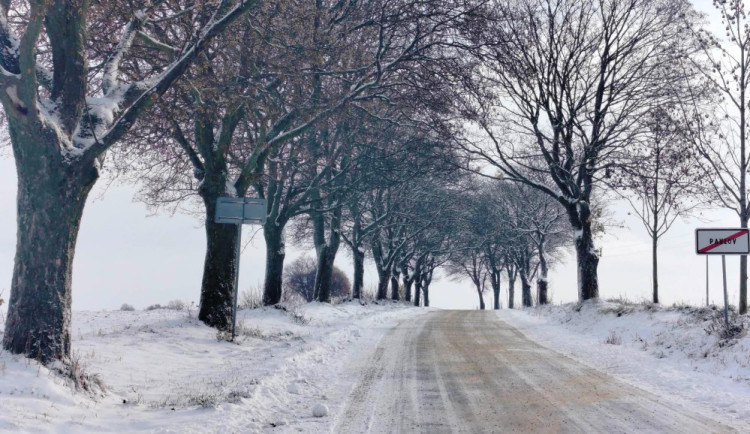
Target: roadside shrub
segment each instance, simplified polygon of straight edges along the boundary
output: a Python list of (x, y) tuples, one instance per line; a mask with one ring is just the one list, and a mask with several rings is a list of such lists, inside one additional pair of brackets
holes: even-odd
[(170, 310), (175, 310), (180, 311), (185, 310), (186, 306), (185, 302), (181, 300), (172, 300), (167, 304), (166, 308)]
[(622, 343), (622, 339), (620, 335), (614, 330), (611, 330), (609, 335), (606, 337), (604, 342), (607, 344), (614, 345), (621, 345)]
[[(122, 305), (120, 308), (121, 311), (135, 311), (135, 309), (132, 305), (125, 303), (126, 304), (122, 304)], [(1, 302), (0, 305), (2, 304)]]
[(145, 311), (150, 311), (160, 309), (164, 308), (159, 304), (154, 304), (145, 308)]
[(262, 290), (259, 284), (258, 286), (241, 291), (238, 301), (238, 309), (254, 309), (258, 308), (262, 306)]
[[(313, 301), (315, 277), (317, 270), (317, 264), (315, 259), (307, 256), (302, 256), (285, 268), (284, 276), (284, 287), (286, 291), (292, 291), (298, 293), (308, 302)], [(338, 268), (334, 266), (331, 282), (331, 297), (341, 297), (347, 295), (351, 285), (348, 278), (344, 272)]]

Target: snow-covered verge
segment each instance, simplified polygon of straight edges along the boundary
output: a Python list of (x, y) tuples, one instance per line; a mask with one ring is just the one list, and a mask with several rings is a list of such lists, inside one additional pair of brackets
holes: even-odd
[(620, 302), (590, 301), (583, 303), (499, 311), (498, 315), (535, 341), (631, 384), (661, 396), (667, 396), (679, 403), (702, 414), (735, 424), (742, 431), (750, 430), (750, 366), (750, 338), (747, 333), (750, 322), (748, 317), (734, 317), (735, 325), (739, 327), (733, 337), (720, 336), (723, 329), (723, 316), (721, 310), (716, 308), (664, 307), (657, 305)]
[(336, 400), (345, 398), (351, 387), (350, 380), (339, 375), (347, 361), (371, 350), (386, 331), (397, 323), (428, 311), (395, 304), (360, 306), (357, 302), (334, 305), (313, 303), (288, 311), (272, 308), (241, 311), (238, 317), (238, 337), (235, 343), (228, 342), (194, 318), (195, 312), (160, 309), (146, 311), (73, 312), (73, 353), (90, 380), (100, 379), (107, 391), (77, 392), (71, 382), (33, 361), (0, 350), (0, 431), (23, 432), (256, 432), (261, 431), (314, 432), (327, 430), (330, 417), (313, 417), (313, 407), (319, 415), (340, 405)]

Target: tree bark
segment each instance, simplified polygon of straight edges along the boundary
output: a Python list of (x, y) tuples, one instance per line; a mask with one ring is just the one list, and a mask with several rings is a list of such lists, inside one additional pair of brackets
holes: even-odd
[(320, 250), (317, 256), (317, 267), (314, 290), (314, 300), (321, 302), (330, 302), (331, 298), (331, 284), (335, 254), (328, 245), (324, 245)]
[(477, 291), (477, 292), (479, 299), (480, 310), (485, 310), (485, 303), (483, 297), (483, 296), (480, 285), (479, 284), (475, 284)]
[[(72, 268), (76, 243), (86, 199), (98, 177), (97, 167), (68, 165), (57, 152), (35, 153), (40, 147), (37, 143), (25, 145), (24, 141), (49, 142), (49, 135), (36, 135), (18, 131), (11, 120), (11, 133), (18, 176), (17, 211), (17, 240), (15, 260), (3, 345), (6, 350), (48, 363), (57, 360), (68, 361), (70, 356), (71, 332)], [(47, 143), (48, 149), (59, 149), (63, 146), (58, 143)]]
[(429, 284), (425, 284), (422, 288), (424, 298), (423, 305), (424, 307), (428, 307), (430, 306), (429, 295)]
[(653, 303), (657, 304), (659, 303), (658, 286), (658, 257), (657, 253), (658, 245), (658, 238), (654, 235), (652, 235), (652, 275), (653, 297)]
[(391, 285), (391, 299), (397, 301), (400, 299), (399, 290), (399, 283), (398, 276), (393, 274), (392, 274), (390, 279)]
[(364, 276), (364, 267), (365, 251), (360, 250), (360, 246), (356, 246), (352, 245), (352, 252), (354, 268), (352, 287), (352, 298), (361, 300)]
[(378, 277), (379, 277), (377, 290), (376, 297), (377, 300), (382, 300), (387, 299), (387, 294), (389, 282), (389, 274), (385, 271), (378, 268)]
[(590, 214), (587, 209), (586, 212), (580, 213), (582, 224), (576, 228), (575, 241), (577, 264), (577, 270), (579, 297), (579, 301), (583, 301), (599, 297), (598, 278), (597, 270), (599, 259), (595, 251), (590, 219)]
[(203, 191), (202, 195), (207, 213), (205, 226), (207, 242), (198, 318), (207, 325), (222, 330), (227, 330), (231, 327), (236, 267), (238, 259), (235, 247), (238, 234), (238, 225), (215, 223), (214, 220), (217, 200), (220, 194)]
[(520, 276), (522, 285), (522, 305), (525, 307), (531, 307), (533, 303), (532, 304), (531, 289), (531, 285), (526, 274), (523, 272), (519, 272)]
[(422, 285), (419, 277), (417, 277), (414, 282), (415, 287), (414, 290), (414, 305), (415, 307), (419, 307), (421, 305), (421, 301)]
[(402, 280), (404, 288), (404, 299), (407, 303), (412, 301), (412, 287), (414, 280), (409, 278), (408, 275), (408, 270), (405, 275), (404, 273), (402, 279)]
[(514, 306), (514, 293), (515, 287), (514, 289), (515, 283), (515, 273), (508, 269), (507, 268), (508, 280), (508, 308), (513, 310)]
[(378, 275), (378, 285), (376, 295), (376, 300), (382, 300), (387, 299), (387, 295), (389, 282), (390, 272), (382, 266), (384, 261), (382, 248), (377, 240), (372, 243), (372, 253)]
[(546, 259), (544, 252), (544, 242), (541, 242), (539, 246), (540, 275), (537, 281), (537, 288), (538, 292), (537, 297), (537, 301), (538, 305), (545, 305), (549, 303), (548, 296), (548, 283), (547, 279), (548, 273), (548, 267)]
[[(740, 209), (740, 224), (741, 228), (748, 228), (748, 222), (747, 186), (746, 182), (748, 169), (748, 162), (746, 152), (746, 123), (747, 107), (746, 94), (747, 84), (746, 52), (742, 49), (740, 55), (741, 60), (740, 75), (740, 79), (739, 83), (743, 84), (739, 86), (740, 94), (739, 102), (740, 120), (739, 130), (740, 132), (740, 183), (739, 187)], [(746, 255), (740, 257), (740, 287), (739, 314), (747, 314), (747, 294), (748, 264)]]
[(266, 264), (263, 297), (263, 305), (267, 306), (276, 304), (281, 301), (282, 293), (283, 271), (285, 256), (285, 249), (284, 228), (278, 226), (273, 222), (269, 221), (263, 228), (264, 236), (266, 244)]
[(314, 229), (314, 238), (317, 254), (317, 269), (314, 290), (314, 300), (327, 303), (331, 301), (331, 283), (335, 258), (340, 244), (340, 229), (341, 209), (340, 207), (333, 211), (331, 217), (327, 240), (325, 234), (325, 214), (315, 211), (312, 214)]
[(500, 276), (501, 278), (500, 270), (496, 270), (492, 269), (490, 273), (491, 284), (493, 289), (493, 310), (500, 310)]

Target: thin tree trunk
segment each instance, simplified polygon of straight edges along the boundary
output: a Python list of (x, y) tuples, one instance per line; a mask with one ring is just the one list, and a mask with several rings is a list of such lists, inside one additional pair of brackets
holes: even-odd
[[(739, 100), (740, 106), (740, 123), (739, 127), (740, 135), (740, 183), (739, 187), (740, 207), (740, 224), (741, 228), (748, 228), (748, 220), (747, 187), (746, 180), (748, 169), (748, 164), (746, 152), (746, 96), (747, 70), (745, 66), (746, 59), (745, 58), (747, 54), (744, 50), (740, 50), (741, 65), (740, 72), (740, 96)], [(743, 255), (740, 258), (740, 287), (739, 314), (747, 314), (747, 289), (748, 269), (747, 256)]]
[(361, 299), (362, 293), (364, 274), (364, 265), (365, 253), (360, 246), (356, 246), (352, 245), (352, 252), (354, 268), (352, 287), (352, 298), (357, 299)]
[(207, 242), (198, 318), (207, 325), (222, 330), (226, 330), (231, 326), (236, 266), (237, 257), (235, 247), (238, 234), (237, 226), (232, 224), (223, 224), (214, 222), (216, 203), (219, 194), (211, 194), (204, 192), (203, 197), (207, 213), (205, 226)]
[(483, 297), (482, 291), (481, 290), (481, 286), (479, 283), (475, 283), (476, 288), (479, 299), (480, 310), (485, 310), (485, 303)]
[(513, 310), (514, 306), (514, 293), (515, 287), (514, 289), (515, 283), (515, 273), (509, 269), (507, 270), (508, 278), (508, 308)]
[(284, 228), (278, 226), (273, 222), (268, 222), (263, 229), (266, 245), (266, 263), (264, 287), (263, 298), (263, 305), (267, 306), (276, 304), (280, 302), (282, 297), (282, 291), (283, 269), (285, 257), (285, 249)]
[[(72, 268), (76, 243), (82, 215), (87, 197), (99, 175), (95, 167), (68, 167), (54, 151), (44, 155), (30, 155), (38, 146), (20, 146), (14, 143), (18, 181), (17, 206), (17, 240), (15, 260), (3, 345), (6, 350), (48, 363), (57, 360), (68, 361), (70, 356), (71, 332)], [(43, 141), (45, 136), (36, 137), (29, 134), (13, 134), (13, 128), (11, 132), (15, 142), (26, 140)], [(49, 148), (62, 146), (51, 142)]]
[(415, 308), (420, 306), (421, 299), (420, 299), (422, 291), (422, 286), (421, 281), (419, 276), (417, 276), (414, 281), (415, 288), (414, 289), (414, 304)]
[(657, 254), (658, 244), (658, 238), (652, 234), (652, 274), (653, 296), (653, 303), (659, 303), (658, 286), (658, 264), (657, 260), (658, 256)]
[(654, 198), (652, 211), (653, 215), (652, 227), (649, 231), (652, 239), (652, 303), (659, 304), (658, 281), (658, 268), (657, 255), (659, 232), (659, 179), (661, 166), (660, 147), (657, 146), (656, 151), (656, 168), (653, 186)]
[(429, 292), (429, 284), (425, 284), (422, 289), (424, 298), (423, 305), (425, 307), (429, 307), (430, 305)]
[(490, 270), (491, 283), (493, 288), (493, 306), (494, 310), (500, 310), (500, 279), (501, 275), (499, 270)]

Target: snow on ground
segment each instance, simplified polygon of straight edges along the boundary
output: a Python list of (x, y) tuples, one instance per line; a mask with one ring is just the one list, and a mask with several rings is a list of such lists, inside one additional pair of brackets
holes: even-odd
[(238, 336), (236, 344), (218, 339), (217, 332), (194, 318), (196, 313), (176, 310), (73, 312), (73, 353), (85, 372), (103, 382), (107, 392), (77, 392), (68, 380), (33, 361), (0, 350), (0, 431), (27, 432), (238, 432), (278, 431), (283, 432), (313, 432), (327, 430), (330, 417), (313, 417), (313, 408), (336, 407), (354, 385), (340, 376), (346, 362), (370, 351), (386, 331), (398, 322), (429, 311), (396, 304), (360, 306), (357, 302), (333, 305), (313, 303), (287, 311), (271, 308), (240, 311), (238, 318)]
[(553, 349), (629, 383), (662, 396), (668, 396), (686, 407), (715, 418), (729, 421), (741, 427), (740, 431), (750, 432), (750, 364), (750, 338), (747, 334), (750, 318), (742, 317), (734, 320), (744, 328), (733, 339), (722, 339), (719, 334), (723, 324), (722, 310), (715, 308), (664, 307), (643, 303), (590, 301), (584, 303), (498, 311), (499, 316), (513, 325), (530, 338), (549, 348)]

